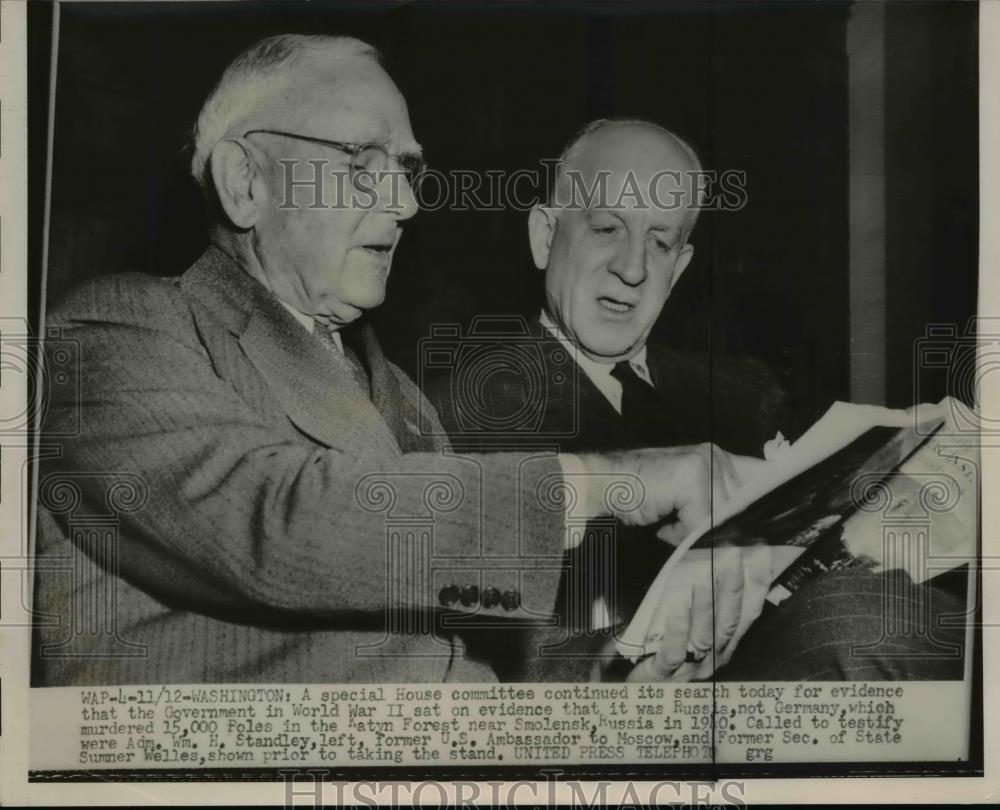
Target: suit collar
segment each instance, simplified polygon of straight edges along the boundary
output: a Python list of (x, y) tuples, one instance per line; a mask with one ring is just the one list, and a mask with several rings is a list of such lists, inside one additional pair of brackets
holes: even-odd
[(212, 244), (182, 276), (180, 282), (181, 289), (191, 296), (194, 300), (202, 303), (229, 331), (238, 336), (243, 334), (256, 308), (257, 300), (270, 295), (263, 286), (240, 268), (233, 258)]
[(378, 447), (399, 452), (393, 433), (376, 405), (398, 395), (398, 382), (386, 380), (392, 373), (369, 327), (365, 325), (352, 328), (361, 335), (362, 357), (372, 376), (372, 399), (360, 390), (347, 366), (337, 362), (315, 336), (311, 335), (266, 288), (244, 271), (223, 251), (213, 245), (181, 278), (180, 287), (198, 303), (201, 316), (220, 322), (237, 337), (246, 356), (264, 378), (294, 424), (305, 433), (323, 444), (335, 446), (345, 440), (345, 423)]

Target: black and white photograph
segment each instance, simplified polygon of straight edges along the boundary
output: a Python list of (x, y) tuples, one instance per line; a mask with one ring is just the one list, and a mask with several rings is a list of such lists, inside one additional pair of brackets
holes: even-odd
[(980, 297), (981, 5), (970, 2), (88, 2), (26, 3), (27, 293), (21, 352), (32, 372), (21, 442), (25, 562), (21, 576), (29, 782), (276, 781), (320, 771), (325, 779), (536, 779), (555, 767), (568, 779), (723, 779), (842, 776), (982, 776), (985, 558), (983, 467), (991, 445), (982, 392), (998, 323)]

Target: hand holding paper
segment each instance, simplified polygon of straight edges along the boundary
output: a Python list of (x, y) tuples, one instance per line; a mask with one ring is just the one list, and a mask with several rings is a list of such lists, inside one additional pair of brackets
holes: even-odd
[(727, 663), (739, 641), (761, 611), (772, 578), (771, 547), (761, 545), (748, 548), (700, 549), (688, 553), (675, 569), (671, 587), (663, 590), (650, 626), (651, 636), (658, 645), (657, 652), (641, 661), (630, 673), (627, 681), (684, 681), (708, 677), (718, 667)]
[[(692, 530), (669, 559), (617, 643), (620, 654), (633, 660), (655, 653), (641, 661), (631, 676), (635, 679), (671, 677), (676, 680), (708, 677), (713, 669), (726, 663), (747, 626), (759, 613), (762, 578), (776, 577), (827, 530), (842, 532), (842, 544), (854, 557), (881, 558), (884, 520), (893, 518), (880, 505), (875, 516), (859, 516), (858, 486), (868, 482), (892, 489), (896, 511), (905, 512), (921, 500), (913, 492), (915, 479), (952, 481), (958, 494), (954, 506), (950, 501), (937, 511), (925, 509), (935, 526), (933, 550), (942, 564), (952, 559), (957, 566), (974, 552), (976, 493), (975, 437), (949, 427), (962, 405), (947, 399), (937, 405), (922, 405), (904, 412), (871, 406), (837, 403), (791, 447), (775, 454), (774, 462), (761, 465), (758, 472), (737, 470), (747, 485), (727, 502), (716, 500), (711, 516)], [(714, 611), (719, 621), (733, 615), (737, 582), (734, 552), (742, 555), (744, 598), (738, 627), (708, 646), (697, 646), (707, 625), (702, 613), (707, 599), (698, 593), (707, 583), (715, 585)], [(692, 555), (706, 555), (714, 547), (715, 577), (687, 565)], [(695, 648), (718, 653), (705, 656), (697, 666), (681, 663), (688, 652), (681, 639), (693, 639)], [(913, 581), (922, 582), (929, 572), (912, 570)], [(753, 554), (770, 554), (767, 564)], [(668, 627), (668, 620), (681, 623), (677, 630)], [(942, 427), (947, 440), (934, 436)], [(911, 552), (918, 561), (925, 557)]]

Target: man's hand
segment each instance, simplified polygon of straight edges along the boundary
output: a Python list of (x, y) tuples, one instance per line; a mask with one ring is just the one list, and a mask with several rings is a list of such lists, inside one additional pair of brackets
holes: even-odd
[[(772, 579), (770, 547), (762, 545), (746, 549), (733, 548), (690, 551), (683, 556), (667, 583), (650, 626), (663, 635), (658, 653), (638, 663), (627, 679), (641, 681), (670, 679), (680, 681), (707, 677), (729, 659), (740, 639), (760, 612)], [(663, 523), (656, 535), (675, 545), (701, 524), (751, 477), (765, 468), (766, 461), (731, 455), (711, 444), (631, 451), (613, 455), (586, 455), (578, 457), (595, 482), (603, 481), (604, 487), (587, 485), (588, 498), (601, 498), (590, 505), (593, 514), (610, 512), (629, 526)], [(621, 509), (606, 494), (617, 478), (621, 481), (640, 482), (643, 497), (623, 500)], [(690, 653), (697, 661), (684, 662)]]
[[(607, 478), (607, 486), (588, 486), (588, 497), (593, 499), (591, 514), (611, 513), (627, 525), (645, 525), (671, 520), (657, 532), (661, 538), (675, 544), (710, 516), (712, 510), (728, 500), (748, 476), (766, 462), (756, 459), (732, 455), (711, 444), (639, 450), (606, 455), (583, 455), (579, 457), (588, 473), (597, 482)], [(603, 496), (617, 475), (624, 480), (640, 482), (643, 490), (642, 497), (630, 500), (620, 509)]]
[(627, 676), (628, 681), (684, 681), (708, 678), (716, 669), (728, 662), (741, 638), (760, 613), (772, 579), (771, 548), (765, 544), (752, 547), (689, 551), (678, 564), (666, 585), (651, 626), (663, 635), (658, 652), (640, 662)]

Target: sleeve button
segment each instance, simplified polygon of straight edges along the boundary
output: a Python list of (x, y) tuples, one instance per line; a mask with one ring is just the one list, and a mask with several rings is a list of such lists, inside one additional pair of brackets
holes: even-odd
[(481, 603), (484, 608), (490, 609), (499, 605), (501, 601), (501, 596), (499, 591), (493, 587), (488, 587), (483, 591)]
[(479, 601), (480, 596), (478, 586), (470, 585), (462, 588), (460, 596), (461, 605), (468, 607), (477, 604)]
[(519, 591), (514, 590), (504, 592), (501, 602), (503, 608), (507, 611), (512, 611), (516, 610), (520, 607), (521, 601)]
[(459, 591), (457, 587), (452, 584), (441, 589), (438, 596), (440, 604), (445, 607), (451, 607), (459, 598)]

